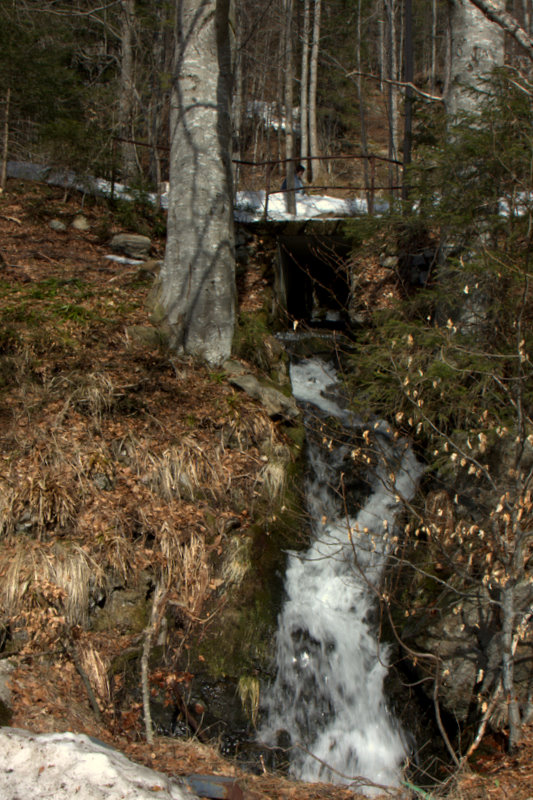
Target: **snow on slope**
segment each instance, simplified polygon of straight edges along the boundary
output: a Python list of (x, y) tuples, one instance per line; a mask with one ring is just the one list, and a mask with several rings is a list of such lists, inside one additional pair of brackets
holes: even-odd
[[(367, 204), (365, 199), (355, 198), (344, 199), (320, 195), (302, 194), (296, 195), (296, 215), (289, 214), (286, 207), (286, 193), (276, 192), (268, 195), (267, 219), (274, 221), (297, 219), (304, 220), (323, 216), (339, 218), (367, 214)], [(28, 162), (9, 161), (7, 167), (8, 177), (20, 179), (41, 181), (67, 188), (74, 188), (82, 192), (95, 193), (108, 197), (111, 193), (111, 185), (109, 181), (87, 177), (83, 178), (76, 176), (73, 172), (57, 170)], [(251, 222), (263, 219), (266, 192), (262, 190), (237, 192), (235, 200), (235, 219), (240, 222)], [(114, 196), (130, 200), (134, 198), (134, 193), (124, 185), (116, 183), (114, 187)], [(376, 201), (375, 210), (378, 214), (387, 210), (387, 203)], [(162, 208), (168, 208), (168, 193), (164, 192), (160, 198)], [(147, 193), (146, 198), (155, 205), (156, 199), (155, 193)]]
[(15, 728), (2, 727), (0, 731), (0, 799), (5, 800), (152, 800), (194, 800), (195, 796), (178, 780), (133, 763), (118, 751), (83, 734), (66, 733), (38, 734)]

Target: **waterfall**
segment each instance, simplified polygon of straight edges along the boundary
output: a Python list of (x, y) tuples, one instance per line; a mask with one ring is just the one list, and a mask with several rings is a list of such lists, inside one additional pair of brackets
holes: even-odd
[(306, 406), (309, 420), (318, 414), (336, 417), (342, 424), (344, 435), (334, 437), (307, 436), (311, 476), (307, 488), (307, 507), (311, 518), (312, 540), (307, 551), (289, 554), (285, 585), (286, 598), (278, 622), (276, 651), (277, 675), (265, 698), (265, 718), (261, 739), (272, 747), (278, 744), (281, 731), (285, 739), (290, 738), (290, 772), (301, 780), (352, 783), (357, 776), (379, 785), (397, 785), (406, 752), (405, 737), (386, 707), (383, 686), (388, 664), (387, 647), (379, 644), (376, 627), (376, 593), (387, 558), (388, 544), (403, 499), (412, 499), (422, 468), (405, 441), (395, 441), (385, 422), (373, 424), (374, 465), (368, 480), (368, 494), (354, 515), (347, 507), (339, 472), (352, 454), (355, 431), (361, 432), (361, 422), (340, 404), (331, 391), (338, 379), (334, 367), (312, 357), (291, 365), (291, 380), (296, 398)]

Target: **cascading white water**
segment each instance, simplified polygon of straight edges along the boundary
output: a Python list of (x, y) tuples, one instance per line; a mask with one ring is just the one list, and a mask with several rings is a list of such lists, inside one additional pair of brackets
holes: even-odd
[[(397, 786), (406, 752), (404, 736), (386, 708), (383, 685), (387, 669), (387, 648), (379, 645), (375, 624), (376, 598), (373, 588), (379, 584), (387, 555), (387, 541), (404, 498), (408, 501), (414, 494), (422, 468), (405, 442), (396, 443), (387, 435), (385, 423), (379, 423), (372, 442), (379, 452), (370, 480), (371, 492), (355, 517), (348, 516), (340, 495), (332, 490), (340, 485), (337, 472), (350, 451), (349, 445), (330, 442), (324, 449), (309, 441), (309, 455), (313, 476), (308, 483), (307, 500), (312, 526), (312, 544), (305, 553), (290, 553), (285, 582), (286, 599), (278, 622), (276, 679), (265, 700), (266, 722), (260, 736), (269, 745), (276, 745), (281, 731), (291, 740), (291, 773), (306, 781), (351, 782), (360, 775), (372, 783)], [(306, 359), (290, 367), (293, 392), (300, 402), (310, 403), (327, 415), (334, 416), (350, 429), (359, 425), (351, 413), (324, 392), (338, 380), (334, 369), (317, 359)]]

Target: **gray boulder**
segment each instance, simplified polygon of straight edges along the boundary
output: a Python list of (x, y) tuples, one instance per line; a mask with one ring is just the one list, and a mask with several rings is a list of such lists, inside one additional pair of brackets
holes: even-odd
[(138, 234), (124, 233), (114, 235), (111, 241), (110, 246), (113, 252), (121, 254), (131, 258), (145, 260), (148, 258), (151, 246), (151, 241), (149, 237)]
[(234, 375), (229, 377), (229, 382), (233, 385), (241, 389), (254, 399), (258, 400), (264, 407), (269, 416), (272, 418), (280, 417), (288, 419), (294, 419), (298, 417), (300, 413), (293, 397), (288, 397), (278, 390), (271, 386), (261, 384), (257, 378), (251, 374), (243, 374), (241, 375)]

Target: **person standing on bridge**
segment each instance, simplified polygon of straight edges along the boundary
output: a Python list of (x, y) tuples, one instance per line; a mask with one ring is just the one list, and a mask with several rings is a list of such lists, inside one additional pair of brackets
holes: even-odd
[[(303, 165), (299, 164), (295, 167), (294, 182), (294, 190), (295, 194), (305, 194), (305, 188), (303, 182), (303, 176), (305, 169)], [(281, 191), (288, 191), (287, 178), (285, 178), (282, 183), (281, 187)]]

